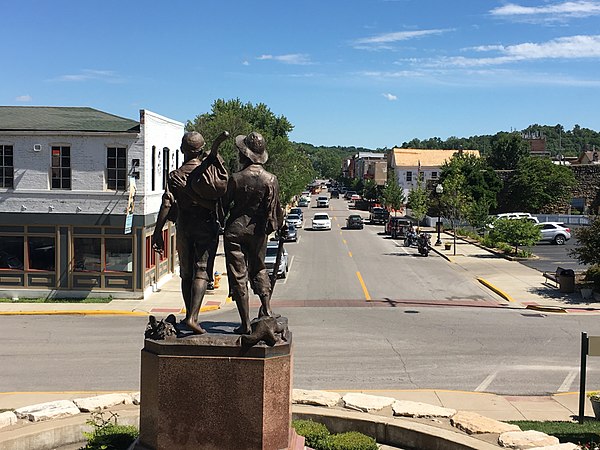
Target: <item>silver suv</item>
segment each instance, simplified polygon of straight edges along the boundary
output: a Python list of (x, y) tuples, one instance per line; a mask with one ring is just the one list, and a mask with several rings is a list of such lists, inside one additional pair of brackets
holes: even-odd
[(541, 237), (540, 241), (550, 242), (558, 245), (562, 245), (571, 238), (571, 230), (564, 223), (554, 222), (542, 222), (536, 225), (540, 228), (541, 233)]

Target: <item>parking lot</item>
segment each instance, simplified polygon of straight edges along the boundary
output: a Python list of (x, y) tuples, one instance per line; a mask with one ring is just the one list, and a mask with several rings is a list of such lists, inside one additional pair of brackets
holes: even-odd
[(574, 236), (563, 245), (556, 245), (544, 242), (529, 248), (539, 259), (527, 261), (523, 261), (522, 264), (540, 271), (555, 271), (558, 266), (580, 272), (585, 270), (587, 266), (579, 264), (577, 260), (569, 256), (569, 250), (576, 247), (577, 241)]

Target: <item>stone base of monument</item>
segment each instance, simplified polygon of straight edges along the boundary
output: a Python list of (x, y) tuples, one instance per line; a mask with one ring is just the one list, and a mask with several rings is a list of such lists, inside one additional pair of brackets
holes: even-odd
[(204, 335), (158, 340), (146, 339), (141, 357), (140, 437), (134, 448), (140, 450), (196, 450), (200, 449), (239, 450), (249, 449), (274, 450), (287, 449), (290, 444), (291, 400), (291, 377), (292, 369), (291, 332), (287, 341), (280, 341), (272, 347), (259, 343), (255, 347), (241, 348), (238, 335), (209, 333)]

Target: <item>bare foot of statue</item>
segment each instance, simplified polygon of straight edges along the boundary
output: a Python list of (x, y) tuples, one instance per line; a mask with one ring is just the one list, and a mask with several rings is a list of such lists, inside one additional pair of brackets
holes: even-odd
[(258, 318), (265, 317), (272, 317), (276, 319), (282, 316), (279, 314), (275, 314), (271, 309), (267, 310), (264, 306), (261, 306), (259, 310)]
[(234, 329), (234, 333), (237, 334), (246, 335), (251, 334), (252, 331), (250, 326), (248, 325), (249, 326), (240, 325), (240, 326)]
[(190, 319), (186, 319), (182, 322), (194, 333), (192, 334), (202, 334), (206, 333), (206, 330), (205, 330), (201, 327), (194, 321)]

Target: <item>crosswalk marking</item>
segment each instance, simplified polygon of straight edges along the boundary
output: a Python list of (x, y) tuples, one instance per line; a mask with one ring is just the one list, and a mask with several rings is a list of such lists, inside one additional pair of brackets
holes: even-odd
[(483, 380), (483, 382), (474, 390), (477, 392), (485, 391), (496, 377), (499, 371), (495, 371)]

